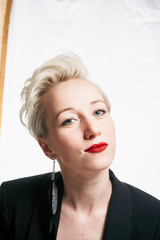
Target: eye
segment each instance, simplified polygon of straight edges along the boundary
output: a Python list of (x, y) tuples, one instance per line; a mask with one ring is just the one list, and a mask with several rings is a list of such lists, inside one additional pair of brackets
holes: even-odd
[(105, 111), (107, 110), (99, 109), (95, 111), (94, 114), (94, 115), (99, 116), (103, 115), (107, 112)]
[(62, 126), (71, 125), (74, 121), (74, 119), (72, 118), (70, 118), (66, 120), (62, 123)]

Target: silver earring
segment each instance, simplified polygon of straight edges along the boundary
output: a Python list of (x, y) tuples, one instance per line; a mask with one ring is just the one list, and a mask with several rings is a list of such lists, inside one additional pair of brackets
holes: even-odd
[(58, 192), (57, 188), (55, 184), (55, 162), (54, 158), (55, 160), (54, 156), (52, 159), (53, 159), (53, 172), (52, 170), (51, 180), (53, 181), (52, 192), (52, 214), (54, 215), (56, 213), (58, 202)]
[(55, 159), (56, 158), (52, 157), (53, 161), (53, 167), (52, 171), (51, 180), (53, 180), (54, 182), (55, 174)]

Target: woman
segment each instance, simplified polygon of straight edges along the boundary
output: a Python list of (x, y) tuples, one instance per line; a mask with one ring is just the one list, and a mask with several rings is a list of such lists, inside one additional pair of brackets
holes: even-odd
[(110, 104), (107, 98), (99, 88), (94, 84), (87, 80), (87, 72), (78, 56), (71, 54), (60, 55), (44, 64), (34, 72), (33, 76), (27, 80), (26, 84), (22, 92), (24, 103), (21, 110), (20, 116), (23, 123), (37, 140), (46, 156), (54, 161), (57, 160), (62, 171), (54, 174), (54, 172), (32, 177), (20, 179), (3, 183), (1, 187), (0, 206), (0, 239), (33, 240), (51, 239), (66, 240), (130, 240), (160, 240), (160, 201), (149, 195), (127, 184), (120, 182), (109, 168), (114, 158), (115, 152), (115, 133), (114, 124), (110, 115)]

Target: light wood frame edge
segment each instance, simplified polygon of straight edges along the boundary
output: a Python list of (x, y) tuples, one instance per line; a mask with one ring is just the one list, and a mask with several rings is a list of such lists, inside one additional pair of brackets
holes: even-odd
[(0, 65), (0, 133), (1, 131), (2, 113), (3, 99), (4, 84), (5, 76), (6, 57), (7, 51), (8, 32), (9, 23), (10, 19), (10, 15), (12, 4), (12, 0), (1, 0), (1, 7), (3, 4), (4, 11), (1, 16), (3, 24), (1, 27), (2, 28), (1, 30), (2, 34), (1, 38), (1, 46)]

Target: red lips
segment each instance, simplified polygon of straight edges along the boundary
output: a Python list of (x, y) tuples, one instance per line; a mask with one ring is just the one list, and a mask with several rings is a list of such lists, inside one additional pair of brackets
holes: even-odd
[(100, 142), (102, 143), (92, 145), (92, 146), (85, 150), (85, 152), (94, 153), (96, 153), (104, 151), (108, 146), (108, 144), (104, 142)]

